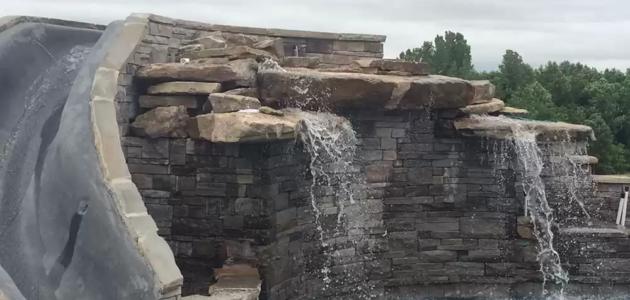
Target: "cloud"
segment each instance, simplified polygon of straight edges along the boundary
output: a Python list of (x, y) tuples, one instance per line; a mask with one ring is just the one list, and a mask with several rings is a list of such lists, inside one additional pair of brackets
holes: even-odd
[(386, 34), (388, 38), (385, 48), (386, 57), (395, 57), (402, 50), (420, 45), (425, 40), (430, 40), (447, 30), (458, 31), (464, 34), (472, 48), (473, 62), (479, 70), (496, 69), (506, 48), (516, 50), (531, 64), (536, 66), (551, 60), (581, 61), (599, 68), (615, 67), (624, 70), (630, 66), (630, 52), (626, 51), (630, 46), (630, 18), (628, 14), (630, 3), (623, 0), (559, 0), (553, 1), (539, 0), (517, 1), (493, 0), (390, 0), (385, 2), (380, 0), (326, 0), (316, 1), (270, 0), (247, 1), (241, 0), (132, 0), (110, 0), (106, 1), (84, 0), (25, 0), (19, 1), (1, 0), (4, 14), (37, 15), (101, 23), (123, 18), (133, 12), (149, 12), (177, 18), (187, 19), (211, 23), (310, 30)]

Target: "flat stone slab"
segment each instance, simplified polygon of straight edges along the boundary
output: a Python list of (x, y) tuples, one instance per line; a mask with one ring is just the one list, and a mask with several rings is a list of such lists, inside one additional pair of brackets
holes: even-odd
[(235, 112), (240, 110), (251, 109), (257, 109), (261, 107), (261, 103), (257, 98), (246, 96), (230, 94), (218, 93), (214, 93), (209, 95), (208, 100), (212, 108), (212, 113), (222, 113)]
[(592, 175), (593, 179), (593, 181), (598, 183), (617, 184), (630, 184), (630, 176), (626, 175)]
[(475, 90), (475, 94), (474, 98), (473, 103), (479, 103), (486, 102), (492, 100), (495, 95), (495, 91), (496, 89), (494, 85), (488, 80), (473, 80), (469, 82), (473, 85)]
[(278, 70), (273, 69), (260, 71), (258, 77), (260, 97), (264, 104), (275, 104), (270, 106), (311, 108), (332, 107), (357, 107), (364, 108), (368, 107), (383, 108), (389, 110), (410, 110), (430, 108), (437, 109), (459, 108), (464, 107), (472, 103), (474, 92), (472, 85), (467, 81), (461, 79), (435, 75), (411, 77), (337, 72), (323, 72), (307, 69), (294, 69)]
[(525, 109), (517, 108), (506, 106), (500, 111), (501, 114), (510, 115), (526, 115), (530, 113)]
[(257, 63), (252, 59), (247, 59), (243, 60), (235, 60), (225, 64), (182, 63), (161, 63), (153, 64), (140, 68), (136, 74), (137, 78), (159, 80), (182, 81), (217, 82), (221, 83), (228, 82), (233, 82), (240, 86), (253, 86), (255, 82), (255, 76), (257, 68)]
[(468, 114), (488, 114), (500, 112), (505, 106), (503, 101), (495, 98), (487, 102), (476, 104), (469, 105), (465, 107), (460, 109), (461, 112)]
[(455, 129), (461, 134), (467, 136), (483, 136), (501, 139), (508, 139), (512, 138), (520, 132), (529, 131), (534, 131), (539, 138), (551, 140), (565, 140), (570, 139), (585, 140), (594, 139), (593, 131), (589, 126), (572, 124), (561, 122), (547, 122), (512, 119), (502, 116), (495, 117), (493, 116), (472, 116), (455, 120), (454, 123)]
[(366, 59), (359, 59), (354, 61), (354, 64), (361, 68), (365, 68), (369, 69), (373, 68), (381, 71), (390, 72), (398, 72), (402, 75), (429, 75), (429, 67), (426, 63), (406, 61), (397, 59), (364, 58)]
[(195, 51), (185, 51), (181, 56), (185, 58), (198, 59), (205, 58), (226, 57), (231, 60), (233, 59), (254, 58), (260, 58), (258, 57), (277, 59), (276, 55), (261, 49), (257, 49), (247, 46), (237, 46), (233, 47), (223, 48), (206, 49)]
[(198, 108), (198, 100), (196, 96), (184, 95), (141, 95), (139, 98), (139, 106), (143, 108), (150, 108), (170, 106), (183, 106), (189, 109), (194, 109)]
[(182, 138), (187, 137), (186, 128), (189, 118), (185, 106), (171, 106), (167, 107), (157, 107), (145, 113), (138, 116), (131, 125), (131, 131), (135, 134), (141, 136), (147, 136), (152, 138), (167, 137)]
[(291, 139), (295, 138), (297, 125), (299, 118), (293, 114), (287, 113), (283, 116), (278, 116), (265, 114), (255, 111), (243, 111), (227, 113), (213, 113), (196, 116), (189, 121), (188, 128), (188, 132), (192, 138), (204, 139), (211, 142), (226, 143), (263, 142), (278, 140)]
[(623, 238), (628, 236), (628, 231), (622, 226), (616, 226), (612, 225), (605, 227), (578, 227), (560, 228), (560, 232), (562, 235), (585, 236), (598, 237), (602, 237), (615, 238), (613, 237)]
[(221, 89), (221, 84), (219, 83), (202, 82), (180, 81), (174, 81), (172, 82), (166, 82), (151, 86), (148, 88), (147, 93), (151, 95), (161, 95), (165, 94), (172, 95), (207, 95), (213, 93), (219, 92)]

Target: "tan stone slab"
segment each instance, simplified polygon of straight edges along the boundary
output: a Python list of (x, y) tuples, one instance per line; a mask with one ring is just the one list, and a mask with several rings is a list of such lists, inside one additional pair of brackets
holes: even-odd
[(260, 101), (256, 98), (245, 96), (232, 94), (218, 93), (214, 93), (209, 95), (208, 100), (212, 108), (212, 112), (217, 113), (222, 113), (235, 112), (240, 110), (249, 109), (257, 109), (261, 107)]
[(593, 181), (598, 183), (617, 184), (630, 184), (630, 176), (624, 175), (593, 175)]
[(423, 109), (430, 107), (435, 109), (458, 108), (466, 106), (471, 103), (474, 93), (472, 86), (465, 80), (450, 77), (435, 75), (408, 77), (385, 75), (333, 72), (323, 72), (307, 69), (294, 69), (288, 68), (284, 70), (267, 70), (259, 71), (258, 78), (260, 97), (264, 104), (277, 104), (270, 106), (319, 108), (324, 107), (369, 107), (384, 108), (389, 110), (400, 109), (404, 110)]
[(531, 131), (536, 132), (537, 136), (544, 139), (557, 140), (563, 140), (572, 139), (585, 140), (594, 139), (593, 131), (589, 126), (573, 124), (561, 122), (550, 122), (536, 121), (512, 119), (501, 116), (496, 117), (488, 116), (471, 116), (473, 117), (462, 118), (454, 121), (455, 128), (459, 133), (469, 136), (483, 136), (502, 139), (508, 139), (522, 131)]
[(187, 137), (186, 131), (186, 127), (189, 117), (185, 106), (169, 106), (167, 107), (157, 107), (147, 112), (136, 117), (136, 118), (130, 127), (133, 133), (140, 136), (147, 136), (152, 138), (167, 137), (171, 137), (180, 138)]
[(228, 64), (208, 64), (186, 63), (161, 63), (153, 64), (140, 68), (136, 74), (137, 77), (145, 79), (153, 79), (179, 81), (224, 82), (234, 82), (238, 85), (243, 86), (252, 86), (255, 82), (255, 75), (257, 67), (257, 63), (252, 59), (230, 61)]
[(499, 112), (506, 106), (503, 101), (496, 98), (484, 103), (476, 104), (469, 105), (460, 109), (461, 112), (468, 114), (487, 114)]
[(198, 106), (198, 101), (196, 96), (184, 95), (143, 95), (139, 97), (139, 106), (143, 108), (168, 107), (166, 106), (183, 106), (189, 109), (196, 109)]
[(529, 112), (525, 109), (516, 108), (507, 106), (505, 106), (500, 112), (501, 114), (510, 115), (527, 115)]
[(295, 138), (296, 130), (298, 119), (295, 115), (285, 114), (285, 116), (276, 116), (255, 112), (211, 113), (197, 116), (189, 121), (188, 131), (191, 137), (221, 143), (265, 142), (275, 140), (291, 139)]
[(151, 95), (161, 95), (165, 94), (174, 95), (207, 95), (213, 93), (219, 92), (221, 89), (221, 84), (219, 83), (200, 82), (182, 81), (175, 81), (173, 82), (166, 82), (151, 86), (148, 88), (147, 93)]
[(194, 59), (210, 58), (221, 57), (226, 57), (231, 60), (233, 59), (256, 58), (262, 57), (263, 58), (268, 58), (277, 59), (277, 57), (273, 54), (264, 50), (252, 48), (247, 46), (237, 46), (233, 47), (223, 48), (205, 49), (197, 51), (190, 51), (182, 53), (182, 57)]
[(471, 83), (475, 90), (475, 94), (474, 98), (473, 103), (480, 103), (489, 101), (493, 99), (495, 94), (495, 86), (488, 80), (473, 80), (469, 82)]

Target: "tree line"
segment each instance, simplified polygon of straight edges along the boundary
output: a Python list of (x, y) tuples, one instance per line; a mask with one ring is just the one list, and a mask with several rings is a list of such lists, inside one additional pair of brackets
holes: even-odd
[(432, 73), (469, 79), (488, 79), (497, 87), (497, 97), (505, 101), (507, 105), (527, 109), (529, 113), (527, 118), (538, 120), (561, 121), (592, 126), (597, 139), (589, 144), (589, 152), (599, 158), (600, 162), (595, 168), (596, 173), (630, 173), (630, 68), (624, 72), (613, 68), (601, 71), (581, 63), (563, 62), (551, 62), (536, 68), (527, 64), (518, 52), (507, 49), (497, 71), (480, 72), (475, 69), (471, 61), (470, 47), (461, 33), (446, 31), (444, 35), (437, 35), (433, 41), (426, 41), (419, 47), (400, 52), (399, 58), (411, 61), (423, 61), (431, 67)]

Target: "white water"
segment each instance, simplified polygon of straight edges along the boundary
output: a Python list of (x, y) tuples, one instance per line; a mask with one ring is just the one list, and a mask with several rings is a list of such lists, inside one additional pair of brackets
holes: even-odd
[[(548, 203), (544, 183), (541, 177), (544, 165), (542, 152), (538, 145), (536, 138), (538, 132), (534, 131), (535, 126), (525, 126), (533, 121), (522, 121), (501, 117), (478, 116), (486, 120), (510, 129), (511, 133), (508, 137), (508, 141), (495, 143), (493, 161), (499, 167), (504, 168), (506, 157), (506, 144), (513, 148), (517, 165), (517, 174), (520, 175), (525, 201), (524, 206), (526, 215), (530, 217), (534, 228), (534, 233), (538, 246), (538, 253), (537, 257), (543, 277), (543, 297), (550, 299), (564, 299), (563, 291), (569, 280), (568, 273), (563, 269), (560, 256), (554, 245), (554, 237), (553, 228), (556, 224), (553, 211)], [(548, 283), (553, 283), (554, 291), (548, 289)]]

